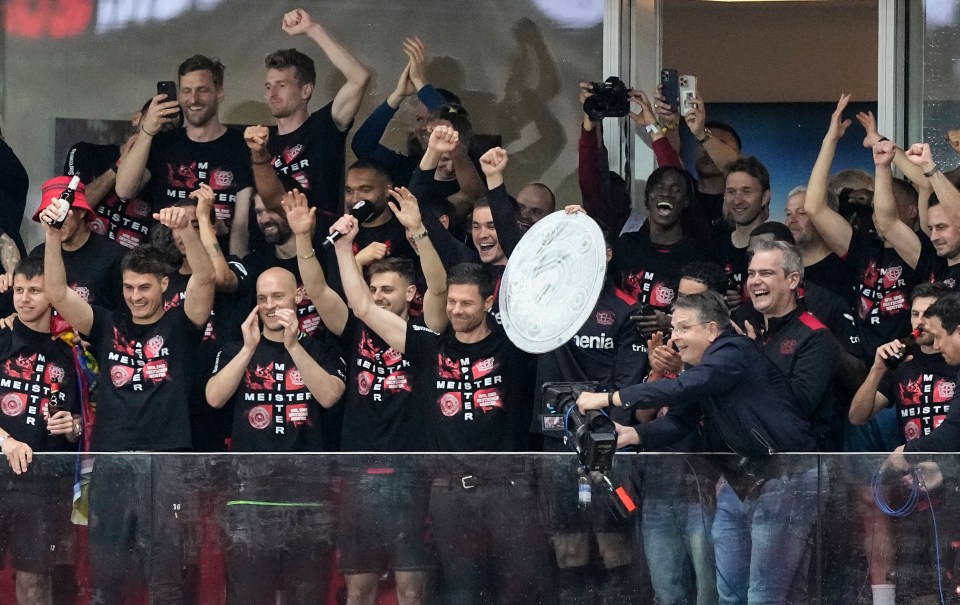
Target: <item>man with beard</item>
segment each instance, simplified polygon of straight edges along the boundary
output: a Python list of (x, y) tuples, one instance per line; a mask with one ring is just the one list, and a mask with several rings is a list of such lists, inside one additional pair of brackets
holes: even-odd
[[(283, 212), (276, 212), (267, 208), (259, 194), (254, 194), (254, 205), (256, 222), (267, 244), (244, 257), (242, 264), (246, 270), (238, 288), (238, 300), (242, 301), (242, 307), (248, 307), (253, 302), (256, 281), (263, 272), (272, 267), (281, 267), (288, 270), (294, 275), (299, 288), (303, 285), (297, 262), (297, 242)], [(308, 334), (312, 334), (321, 326), (316, 307), (305, 293), (297, 305), (297, 313), (302, 331)], [(298, 196), (299, 191), (295, 189), (287, 195)], [(323, 250), (319, 245), (315, 245), (314, 250)]]
[[(345, 302), (326, 282), (320, 264), (311, 254), (316, 209), (308, 208), (306, 198), (301, 195), (283, 201), (289, 223), (296, 234), (300, 267), (306, 289), (317, 305), (322, 321), (331, 334), (336, 335), (347, 354), (349, 378), (343, 407), (342, 450), (358, 452), (404, 452), (428, 450), (424, 427), (416, 405), (414, 370), (408, 359), (382, 339), (347, 309)], [(375, 461), (354, 457), (339, 464), (342, 478), (342, 501), (350, 503), (352, 513), (339, 518), (340, 570), (345, 574), (348, 602), (353, 605), (371, 605), (376, 599), (378, 577), (383, 569), (393, 569), (396, 580), (398, 602), (402, 605), (418, 605), (426, 588), (426, 571), (431, 565), (424, 540), (426, 509), (426, 478), (420, 464), (410, 459), (378, 457)], [(446, 274), (421, 221), (416, 200), (405, 187), (392, 190), (391, 211), (417, 239), (418, 251), (427, 281), (426, 308), (431, 311), (425, 321), (447, 321), (443, 310)], [(416, 292), (414, 263), (406, 258), (388, 257), (376, 261), (366, 270), (373, 303), (408, 322)], [(389, 507), (389, 518), (381, 513)]]
[[(356, 316), (413, 364), (423, 400), (424, 421), (432, 450), (448, 452), (505, 452), (528, 451), (531, 447), (529, 429), (532, 413), (534, 358), (515, 347), (489, 312), (493, 304), (495, 279), (491, 271), (482, 265), (460, 264), (447, 272), (446, 316), (450, 324), (441, 334), (412, 323), (373, 303), (372, 297), (357, 268), (350, 244), (359, 229), (354, 217), (344, 216), (331, 227), (345, 234), (335, 245), (348, 301)], [(468, 604), (480, 603), (485, 593), (495, 590), (500, 603), (537, 603), (544, 599), (550, 562), (543, 531), (534, 517), (519, 518), (511, 511), (536, 509), (534, 473), (528, 456), (502, 457), (493, 461), (480, 457), (448, 457), (435, 461), (430, 499), (432, 526), (445, 576), (446, 602)], [(495, 588), (485, 578), (494, 577)]]
[(614, 284), (644, 306), (638, 319), (639, 326), (644, 336), (648, 337), (657, 331), (669, 330), (669, 310), (676, 297), (681, 268), (691, 261), (710, 257), (709, 252), (686, 236), (682, 223), (683, 212), (695, 195), (693, 179), (683, 170), (671, 167), (660, 167), (648, 177), (645, 192), (645, 204), (650, 218), (640, 231), (625, 233), (619, 237), (614, 246), (612, 267)]
[(277, 125), (270, 128), (260, 125), (247, 128), (243, 136), (252, 153), (252, 161), (257, 190), (263, 199), (265, 206), (275, 212), (281, 212), (281, 200), (285, 192), (295, 187), (307, 194), (310, 205), (319, 208), (321, 224), (327, 224), (340, 214), (340, 189), (345, 161), (345, 145), (346, 137), (363, 99), (370, 77), (369, 70), (354, 57), (302, 8), (285, 13), (282, 22), (283, 31), (292, 36), (305, 35), (316, 43), (334, 66), (347, 79), (332, 101), (312, 114), (307, 109), (315, 89), (316, 73), (313, 59), (295, 49), (279, 50), (266, 56), (266, 100), (271, 114), (277, 121)]
[[(163, 95), (155, 95), (141, 120), (139, 134), (117, 170), (115, 189), (118, 196), (125, 199), (133, 198), (149, 183), (151, 201), (155, 212), (185, 199), (202, 183), (208, 184), (216, 193), (215, 206), (219, 237), (222, 247), (239, 256), (246, 254), (248, 245), (248, 221), (253, 179), (250, 167), (250, 154), (240, 133), (221, 124), (217, 113), (224, 98), (223, 82), (224, 66), (216, 59), (196, 55), (182, 62), (178, 68), (179, 82), (178, 100), (166, 101)], [(182, 111), (184, 127), (166, 132), (163, 126), (178, 119)]]
[[(907, 349), (899, 339), (885, 344), (876, 350), (874, 362), (866, 378), (854, 397), (849, 412), (849, 419), (852, 424), (861, 425), (889, 406), (893, 408), (902, 431), (901, 444), (930, 434), (943, 419), (949, 410), (956, 386), (956, 372), (944, 360), (942, 354), (933, 348), (933, 336), (927, 328), (928, 323), (927, 310), (949, 290), (942, 284), (919, 284), (911, 293), (911, 328), (920, 332), (914, 347)], [(895, 586), (889, 578), (894, 569), (896, 555), (895, 532), (892, 519), (877, 510), (870, 487), (865, 485), (859, 488), (858, 515), (862, 522), (864, 537), (864, 552), (869, 554), (868, 564), (875, 605), (893, 604), (895, 595)], [(888, 369), (887, 362), (898, 358), (904, 360), (894, 370)]]

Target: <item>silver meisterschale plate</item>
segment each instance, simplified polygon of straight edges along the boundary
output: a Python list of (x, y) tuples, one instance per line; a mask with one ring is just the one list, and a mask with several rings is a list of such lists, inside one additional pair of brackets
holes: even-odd
[(499, 301), (502, 322), (508, 337), (518, 348), (531, 353), (543, 353), (551, 351), (566, 343), (582, 326), (595, 306), (602, 290), (606, 267), (606, 246), (601, 230), (595, 221), (583, 213), (567, 214), (561, 209), (536, 223), (520, 240), (507, 263), (500, 290)]

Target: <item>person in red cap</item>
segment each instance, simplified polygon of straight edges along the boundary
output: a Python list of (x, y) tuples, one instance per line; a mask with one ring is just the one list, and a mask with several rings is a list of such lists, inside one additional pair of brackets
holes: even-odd
[[(119, 265), (123, 249), (103, 236), (90, 232), (87, 222), (95, 216), (87, 202), (84, 185), (80, 183), (76, 191), (74, 201), (60, 232), (68, 285), (89, 303), (111, 309), (116, 308), (116, 303), (122, 299), (119, 287), (121, 283)], [(46, 181), (43, 186), (41, 203), (33, 215), (33, 220), (38, 223), (41, 211), (57, 199), (70, 182), (71, 177), (61, 176)], [(46, 244), (40, 243), (29, 255), (43, 257)]]

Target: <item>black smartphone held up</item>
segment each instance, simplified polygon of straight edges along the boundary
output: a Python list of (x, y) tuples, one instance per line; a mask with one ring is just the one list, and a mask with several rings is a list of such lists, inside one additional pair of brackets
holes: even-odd
[(660, 73), (661, 92), (667, 101), (672, 112), (676, 112), (678, 108), (679, 97), (680, 93), (679, 88), (679, 78), (678, 71), (674, 69), (663, 69)]
[(168, 101), (177, 101), (177, 94), (176, 83), (172, 81), (159, 81), (157, 84), (157, 94), (164, 94), (166, 97), (163, 102)]

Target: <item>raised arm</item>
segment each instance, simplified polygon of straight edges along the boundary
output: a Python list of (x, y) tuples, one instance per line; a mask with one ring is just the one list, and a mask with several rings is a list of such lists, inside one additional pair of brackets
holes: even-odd
[[(924, 171), (910, 160), (904, 150), (896, 147), (896, 154), (893, 161), (893, 165), (897, 167), (904, 175), (908, 179), (918, 187), (922, 187), (927, 178), (923, 173)], [(873, 112), (861, 112), (856, 115), (856, 119), (865, 128), (865, 136), (863, 140), (864, 147), (871, 149), (878, 143), (888, 139), (882, 136), (878, 131), (875, 118)]]
[(103, 200), (114, 191), (117, 174), (116, 170), (137, 138), (136, 132), (120, 147), (120, 156), (116, 163), (97, 175), (96, 172), (101, 166), (93, 166), (93, 159), (85, 150), (89, 148), (86, 143), (81, 143), (71, 148), (64, 166), (64, 174), (68, 176), (81, 175), (82, 180), (95, 176), (85, 186), (84, 192), (87, 202), (91, 209), (96, 209)]
[(57, 219), (59, 212), (56, 204), (50, 204), (41, 213), (39, 217), (45, 233), (44, 268), (44, 289), (49, 301), (66, 322), (81, 334), (88, 335), (93, 325), (93, 309), (89, 304), (68, 286), (65, 267), (62, 256), (61, 231), (49, 225)]
[(201, 242), (214, 268), (215, 280), (215, 292), (232, 293), (237, 290), (239, 283), (236, 275), (230, 268), (218, 242), (213, 223), (213, 204), (215, 197), (213, 190), (206, 183), (201, 183), (199, 189), (191, 193), (190, 197), (197, 200), (196, 214), (198, 222), (198, 234)]
[(925, 175), (929, 174), (929, 182), (941, 203), (955, 221), (960, 221), (960, 192), (939, 169), (937, 165), (933, 160), (929, 144), (923, 143), (912, 145), (905, 153), (908, 161)]
[(403, 100), (417, 91), (409, 78), (410, 65), (409, 61), (402, 71), (396, 88), (387, 98), (385, 102), (376, 108), (359, 127), (354, 134), (351, 144), (351, 148), (357, 157), (373, 159), (381, 163), (393, 174), (406, 158), (402, 154), (383, 146), (380, 142), (389, 124)]
[(339, 400), (345, 389), (344, 381), (338, 376), (334, 376), (321, 366), (301, 344), (300, 339), (299, 323), (295, 309), (278, 309), (276, 313), (279, 321), (284, 330), (284, 345), (301, 375), (304, 385), (322, 407), (330, 408)]
[(282, 201), (285, 191), (272, 165), (272, 158), (267, 149), (267, 145), (269, 138), (269, 130), (266, 126), (259, 125), (247, 127), (244, 132), (244, 139), (251, 152), (251, 162), (257, 194), (261, 197), (266, 208), (273, 212), (282, 213)]
[(343, 288), (347, 298), (347, 302), (357, 318), (361, 320), (389, 344), (400, 352), (406, 352), (406, 322), (401, 318), (390, 311), (379, 307), (373, 303), (373, 299), (356, 263), (352, 247), (353, 241), (359, 231), (359, 224), (351, 215), (343, 215), (329, 230), (345, 234), (334, 244), (336, 252)]
[(849, 421), (853, 424), (860, 425), (865, 423), (888, 404), (889, 400), (878, 391), (880, 384), (887, 371), (884, 360), (898, 353), (902, 348), (898, 340), (880, 346), (876, 351), (874, 362), (863, 382), (854, 395), (848, 414)]
[(921, 241), (913, 229), (900, 220), (892, 183), (893, 178), (891, 166), (894, 158), (896, 148), (893, 142), (886, 140), (876, 144), (873, 149), (875, 168), (875, 188), (873, 200), (875, 226), (878, 232), (908, 264), (912, 268), (916, 268), (921, 254)]
[(229, 241), (229, 254), (242, 258), (247, 255), (249, 251), (249, 217), (252, 204), (253, 187), (247, 187), (237, 192), (232, 217), (230, 224)]
[(512, 205), (509, 200), (504, 184), (503, 173), (508, 163), (508, 152), (500, 147), (494, 147), (486, 152), (480, 159), (481, 167), (485, 175), (489, 192), (488, 199), (499, 242), (505, 255), (509, 258), (520, 239), (521, 233)]
[(671, 166), (683, 169), (683, 163), (676, 151), (669, 142), (665, 133), (668, 129), (660, 125), (651, 105), (645, 93), (639, 90), (632, 90), (629, 94), (630, 101), (639, 105), (640, 112), (631, 112), (629, 116), (641, 131), (651, 138), (651, 146), (654, 151), (657, 163), (659, 167)]
[[(190, 264), (192, 272), (186, 287), (186, 297), (184, 303), (184, 312), (196, 327), (201, 328), (207, 324), (212, 309), (215, 289), (215, 270), (212, 262), (200, 239), (198, 232), (189, 221), (186, 211), (183, 207), (168, 207), (153, 215), (154, 219), (171, 229), (181, 240), (184, 246), (186, 259)], [(191, 194), (191, 196), (198, 195), (201, 188)]]
[(450, 153), (459, 146), (459, 135), (457, 131), (450, 126), (444, 125), (438, 125), (432, 131), (428, 141), (428, 145), (419, 164), (420, 171), (428, 171), (436, 169), (444, 153)]
[(438, 333), (445, 329), (449, 321), (446, 313), (447, 275), (440, 258), (423, 223), (416, 198), (406, 187), (398, 187), (388, 192), (394, 200), (388, 200), (391, 210), (413, 239), (427, 285), (427, 289), (423, 301), (423, 312), (426, 326)]
[(348, 319), (347, 305), (335, 291), (329, 287), (313, 246), (313, 237), (316, 221), (316, 208), (310, 208), (305, 195), (295, 188), (284, 197), (283, 206), (287, 221), (296, 238), (297, 254), (297, 261), (302, 282), (324, 325), (334, 334), (338, 336), (342, 334)]
[(177, 100), (165, 101), (166, 95), (156, 95), (152, 100), (140, 123), (140, 131), (117, 170), (115, 188), (117, 195), (125, 200), (136, 196), (150, 178), (150, 174), (146, 167), (153, 138), (158, 134), (166, 124), (176, 119), (180, 110)]
[(240, 326), (243, 339), (243, 346), (231, 360), (224, 359), (225, 351), (221, 350), (218, 354), (212, 376), (208, 379), (205, 389), (205, 396), (208, 404), (214, 408), (222, 408), (235, 393), (240, 383), (260, 341), (261, 335), (259, 320), (259, 307), (255, 306), (248, 316)]
[(347, 130), (358, 112), (370, 79), (369, 70), (335, 39), (303, 9), (297, 9), (283, 15), (282, 29), (290, 35), (305, 35), (311, 39), (319, 46), (333, 66), (337, 68), (347, 80), (334, 97), (331, 112), (334, 122), (341, 131)]
[(831, 121), (809, 179), (804, 205), (804, 210), (829, 248), (840, 256), (845, 256), (848, 251), (853, 232), (852, 228), (842, 216), (827, 205), (827, 194), (830, 172), (838, 141), (844, 134), (851, 121), (842, 119), (842, 114), (850, 99), (850, 95), (842, 95), (831, 117)]
[(710, 135), (705, 128), (706, 118), (705, 103), (697, 90), (693, 102), (693, 111), (689, 112), (684, 118), (694, 137), (710, 158), (716, 167), (722, 172), (739, 157), (738, 152), (718, 138)]

